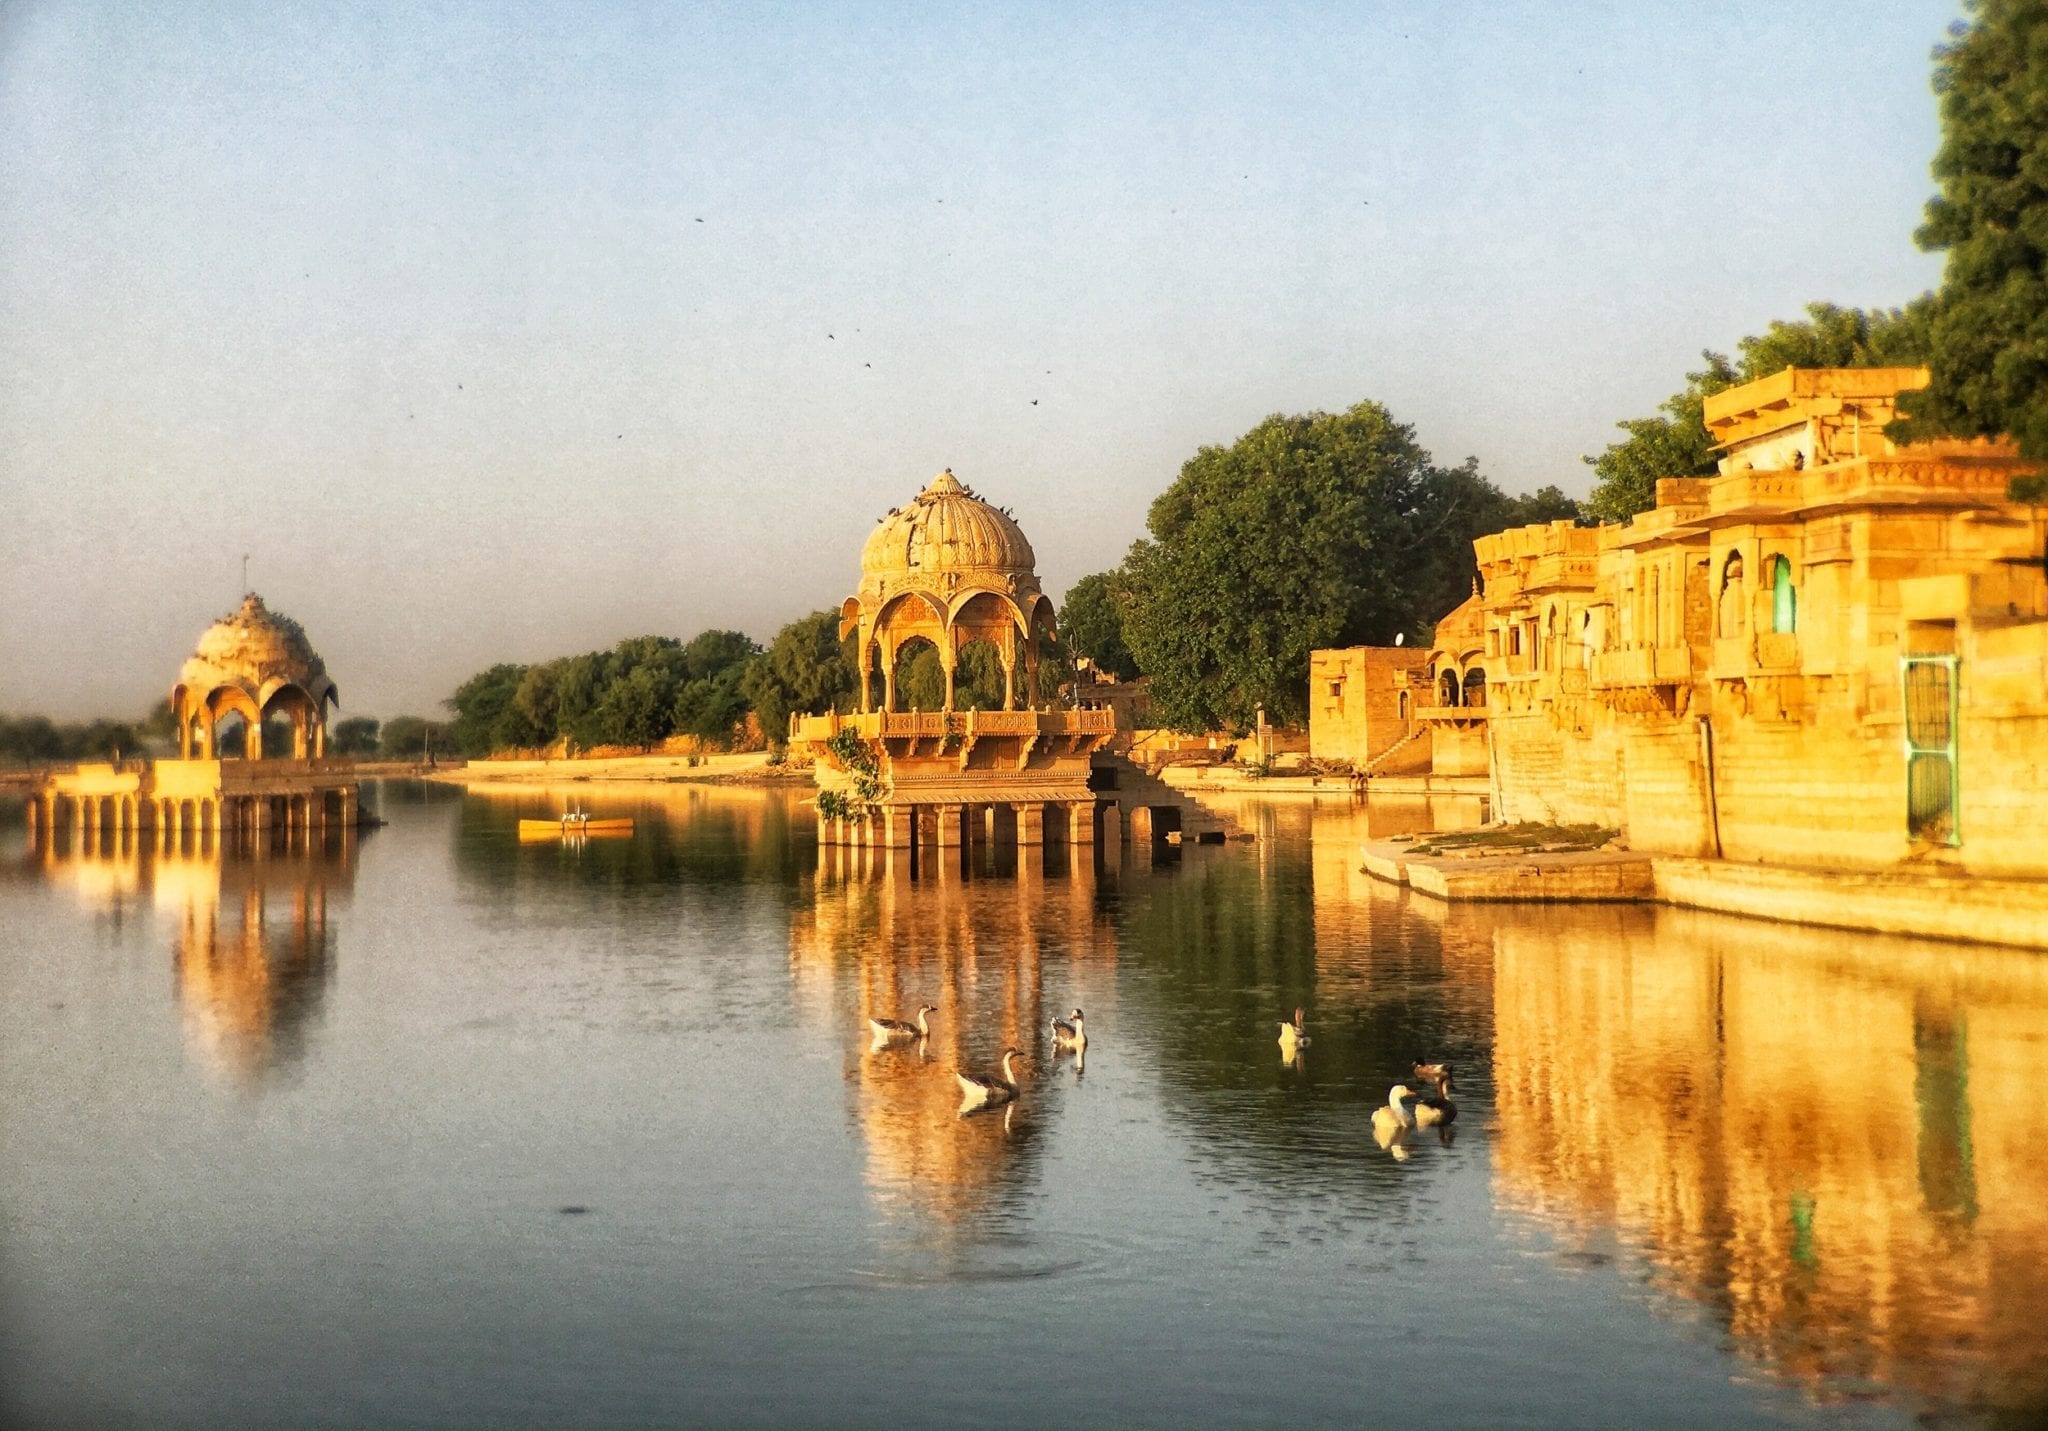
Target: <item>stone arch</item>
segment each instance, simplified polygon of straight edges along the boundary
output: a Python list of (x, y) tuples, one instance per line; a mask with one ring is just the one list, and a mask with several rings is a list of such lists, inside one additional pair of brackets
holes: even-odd
[(1782, 552), (1767, 554), (1763, 562), (1764, 590), (1771, 603), (1770, 629), (1775, 633), (1789, 634), (1797, 631), (1797, 589), (1793, 565), (1790, 558)]
[(1439, 672), (1438, 687), (1439, 705), (1449, 707), (1455, 707), (1461, 704), (1461, 683), (1455, 665), (1447, 665)]
[(942, 708), (945, 699), (943, 688), (935, 691), (922, 672), (912, 669), (923, 651), (929, 651), (937, 659), (942, 680), (949, 670), (943, 650), (932, 634), (906, 633), (890, 637), (884, 644), (884, 709), (890, 711), (909, 708), (932, 709)]
[(1484, 707), (1487, 703), (1486, 689), (1487, 681), (1483, 667), (1475, 665), (1464, 672), (1462, 683), (1462, 697), (1461, 704), (1468, 707)]
[(1740, 549), (1730, 549), (1721, 564), (1717, 604), (1716, 635), (1724, 640), (1739, 637), (1743, 632), (1745, 578), (1743, 557)]
[[(282, 715), (292, 730), (290, 757), (297, 759), (322, 756), (324, 752), (324, 700), (317, 699), (297, 683), (287, 680), (273, 680), (265, 683), (260, 706), (263, 722)], [(279, 751), (274, 755), (281, 756), (287, 752)]]

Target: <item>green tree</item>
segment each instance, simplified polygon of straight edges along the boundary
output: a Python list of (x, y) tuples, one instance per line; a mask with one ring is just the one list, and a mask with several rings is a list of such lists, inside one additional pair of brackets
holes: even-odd
[(823, 609), (789, 623), (779, 631), (760, 660), (749, 663), (740, 687), (771, 743), (784, 743), (791, 714), (822, 714), (831, 709), (857, 705), (859, 684), (855, 637), (842, 642), (837, 635), (839, 613)]
[(2048, 459), (2048, 4), (2041, 0), (1968, 0), (1969, 19), (1951, 29), (1952, 42), (1936, 50), (1933, 86), (1939, 97), (1942, 139), (1931, 166), (1939, 189), (1915, 238), (1922, 248), (1947, 254), (1929, 326), (1931, 386), (1907, 398), (1899, 435), (1909, 438), (1943, 433), (1974, 437), (2011, 434), (2027, 457)]
[(673, 728), (674, 683), (656, 663), (636, 665), (624, 677), (609, 684), (594, 713), (604, 743), (648, 748), (666, 737)]
[(1153, 677), (1152, 703), (1167, 723), (1181, 729), (1248, 728), (1261, 705), (1279, 723), (1306, 721), (1308, 653), (1319, 646), (1390, 643), (1397, 633), (1422, 630), (1467, 591), (1473, 567), (1471, 539), (1498, 511), (1501, 495), (1471, 465), (1439, 470), (1406, 427), (1369, 400), (1339, 414), (1269, 417), (1229, 447), (1205, 447), (1185, 464), (1178, 479), (1154, 502), (1148, 521), (1151, 537), (1134, 545), (1124, 565), (1123, 635), (1138, 666)]
[(515, 699), (527, 667), (502, 662), (468, 679), (445, 703), (456, 714), (452, 727), (453, 742), (466, 756), (477, 757), (502, 749), (530, 746), (541, 743), (544, 737), (517, 706)]
[(1058, 624), (1068, 649), (1076, 655), (1088, 659), (1096, 669), (1120, 679), (1130, 679), (1140, 672), (1125, 640), (1117, 594), (1120, 572), (1107, 570), (1082, 577), (1069, 590), (1058, 611)]
[(1719, 352), (1703, 351), (1703, 368), (1687, 374), (1685, 386), (1659, 405), (1658, 415), (1617, 423), (1627, 436), (1598, 456), (1582, 458), (1595, 470), (1595, 483), (1584, 505), (1585, 515), (1600, 522), (1620, 522), (1655, 505), (1655, 485), (1658, 479), (1713, 475), (1717, 470), (1717, 455), (1703, 419), (1704, 400), (1731, 387), (1795, 367), (1811, 368), (1910, 365), (1924, 361), (1929, 350), (1931, 305), (1923, 298), (1902, 309), (1861, 310), (1820, 302), (1808, 305), (1804, 320), (1774, 320), (1763, 333), (1740, 339), (1735, 362)]
[(371, 756), (377, 753), (379, 741), (379, 721), (369, 717), (353, 717), (340, 722), (330, 731), (328, 745), (330, 752), (338, 756), (357, 757)]
[(453, 753), (447, 727), (440, 722), (431, 722), (417, 716), (398, 716), (384, 722), (379, 731), (379, 752), (388, 759), (421, 760), (429, 753), (444, 755)]
[(761, 654), (759, 646), (740, 632), (708, 630), (693, 638), (684, 649), (685, 677), (674, 701), (673, 720), (675, 728), (705, 741), (729, 744), (736, 730), (752, 706), (743, 689), (748, 670)]

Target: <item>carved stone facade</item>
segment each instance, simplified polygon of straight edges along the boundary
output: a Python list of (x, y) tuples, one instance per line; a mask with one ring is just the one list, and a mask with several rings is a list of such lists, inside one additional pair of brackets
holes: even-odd
[[(860, 590), (841, 605), (841, 637), (856, 636), (863, 677), (858, 712), (792, 718), (790, 745), (813, 755), (820, 791), (819, 833), (822, 844), (955, 848), (985, 839), (1026, 846), (1092, 844), (1102, 830), (1105, 805), (1090, 787), (1091, 757), (1116, 731), (1114, 712), (1037, 707), (1039, 640), (1054, 636), (1053, 604), (1040, 591), (1032, 548), (1013, 519), (969, 490), (948, 469), (908, 503), (885, 516), (862, 551)], [(1001, 710), (954, 709), (961, 653), (978, 641), (993, 648), (1005, 677)], [(945, 697), (939, 710), (905, 710), (897, 672), (904, 657), (921, 640), (936, 648), (945, 676)]]
[(1900, 392), (1926, 381), (1922, 369), (1790, 371), (1709, 398), (1705, 420), (1724, 445), (1720, 476), (1661, 481), (1656, 507), (1625, 524), (1587, 531), (1562, 523), (1503, 532), (1478, 540), (1490, 661), (1492, 780), (1498, 817), (1616, 824), (1637, 850), (1777, 863), (1877, 869), (1906, 859), (2000, 875), (2048, 873), (2048, 846), (2038, 836), (2048, 799), (2048, 591), (2041, 562), (2048, 512), (2006, 500), (2008, 480), (2031, 469), (2008, 444), (1944, 442), (1897, 447), (1882, 434)]

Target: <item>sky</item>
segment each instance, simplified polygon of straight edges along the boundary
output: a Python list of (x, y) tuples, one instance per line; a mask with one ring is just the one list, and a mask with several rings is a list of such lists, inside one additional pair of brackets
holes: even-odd
[(353, 715), (424, 714), (480, 668), (720, 626), (767, 641), (784, 622), (850, 594), (869, 527), (946, 466), (1020, 519), (1049, 595), (1119, 560), (1185, 459), (1271, 415), (1381, 402), (1442, 462), (1472, 458), (1503, 489), (1583, 491), (1617, 420), (1650, 413), (1698, 359), (1818, 300), (1893, 307), (1938, 283), (1941, 260), (1913, 246), (1938, 135), (1929, 64), (1957, 3), (1125, 5), (45, 4), (0, 0), (0, 713), (138, 717), (166, 692), (200, 633), (251, 588), (304, 625)]

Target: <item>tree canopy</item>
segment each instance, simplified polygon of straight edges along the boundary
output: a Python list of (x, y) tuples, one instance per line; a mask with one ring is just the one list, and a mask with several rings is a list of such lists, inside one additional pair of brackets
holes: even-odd
[(1654, 506), (1657, 479), (1712, 475), (1717, 469), (1712, 440), (1703, 423), (1704, 400), (1728, 388), (1793, 367), (1843, 367), (1912, 365), (1927, 360), (1931, 303), (1924, 298), (1902, 309), (1859, 310), (1824, 302), (1809, 304), (1804, 320), (1774, 320), (1764, 332), (1739, 340), (1736, 361), (1710, 349), (1702, 352), (1703, 367), (1686, 375), (1685, 386), (1659, 404), (1657, 415), (1618, 422), (1627, 436), (1598, 456), (1582, 459), (1595, 469), (1595, 482), (1585, 504), (1586, 515), (1601, 522), (1619, 522)]
[(1086, 659), (1098, 670), (1122, 680), (1136, 676), (1140, 671), (1125, 640), (1116, 595), (1119, 574), (1112, 570), (1081, 577), (1069, 590), (1057, 613), (1058, 624), (1068, 650)]
[(1391, 643), (1399, 633), (1418, 637), (1470, 590), (1474, 537), (1552, 509), (1572, 516), (1573, 504), (1553, 489), (1532, 499), (1509, 498), (1479, 474), (1473, 462), (1441, 469), (1382, 405), (1367, 400), (1343, 412), (1269, 417), (1229, 447), (1203, 447), (1151, 507), (1148, 539), (1134, 544), (1115, 583), (1123, 637), (1137, 666), (1152, 677), (1152, 705), (1170, 725), (1187, 730), (1249, 727), (1261, 706), (1275, 722), (1306, 721), (1308, 653), (1317, 647)]
[(1915, 238), (1922, 248), (1947, 254), (1929, 325), (1930, 387), (1905, 399), (1901, 436), (1947, 433), (1964, 436), (2012, 435), (2028, 457), (2048, 458), (2048, 4), (2041, 0), (1969, 0), (1970, 19), (1952, 29), (1952, 43), (1937, 49), (1933, 84), (1940, 101), (1942, 136), (1932, 167), (1939, 189)]
[(849, 642), (842, 643), (837, 634), (839, 615), (835, 610), (819, 610), (789, 623), (779, 631), (762, 657), (752, 663), (741, 678), (740, 693), (753, 707), (761, 728), (770, 741), (778, 744), (784, 739), (792, 713), (821, 714), (841, 704), (858, 702), (858, 665)]

